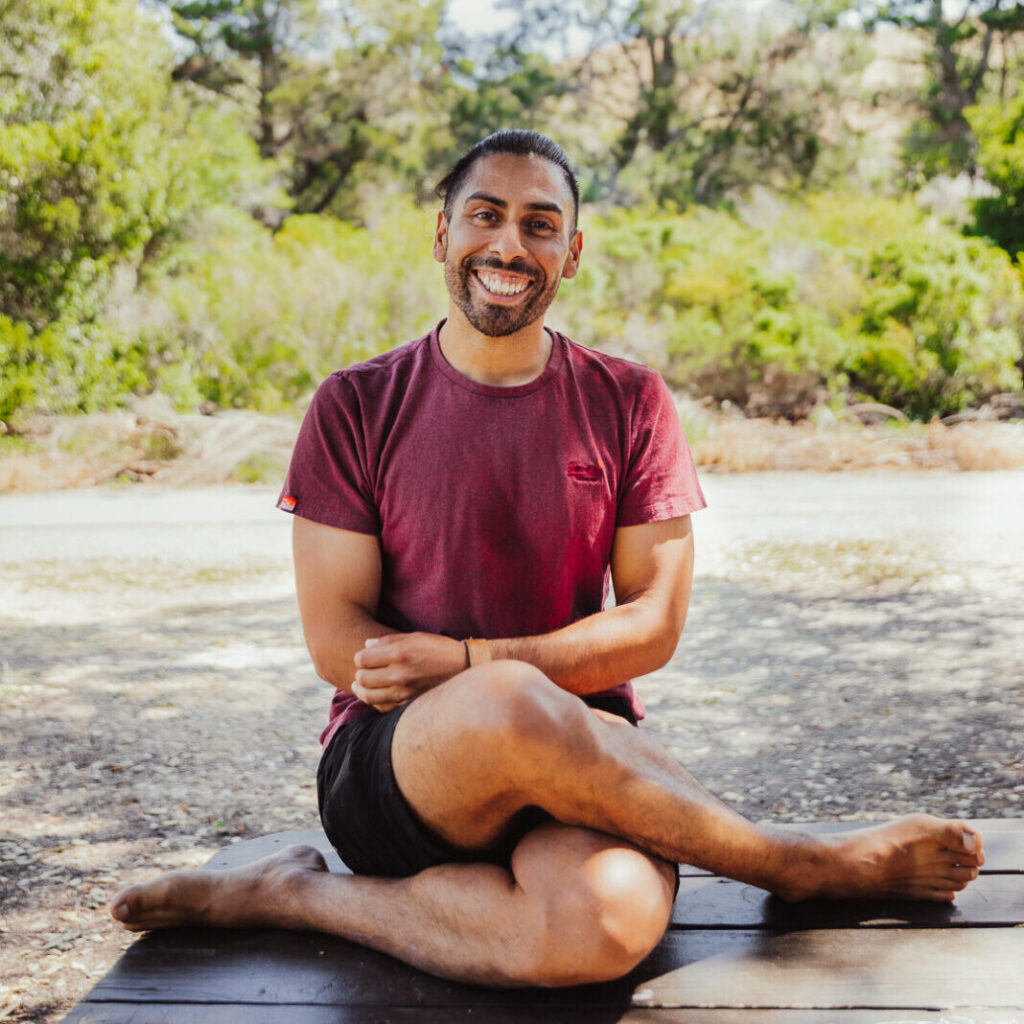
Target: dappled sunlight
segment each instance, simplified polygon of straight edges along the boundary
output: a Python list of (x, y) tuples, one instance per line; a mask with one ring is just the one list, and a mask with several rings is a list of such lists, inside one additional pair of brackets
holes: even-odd
[[(100, 870), (107, 871), (111, 865), (119, 862), (134, 852), (134, 841), (124, 839), (111, 841), (95, 841), (77, 840), (65, 846), (54, 846), (39, 858), (40, 864), (57, 865), (84, 871)], [(109, 823), (105, 821), (87, 830), (91, 832), (104, 830)]]
[[(699, 573), (686, 631), (671, 663), (637, 683), (650, 714), (644, 726), (716, 793), (749, 817), (782, 820), (885, 817), (915, 809), (972, 816), (1004, 816), (1024, 794), (1019, 738), (1024, 728), (1019, 608), (1024, 574), (1005, 560), (1020, 526), (1008, 519), (965, 537), (957, 496), (969, 479), (850, 480), (772, 477), (706, 481), (711, 509), (694, 517)], [(266, 528), (238, 536), (240, 573), (186, 552), (170, 572), (146, 574), (138, 560), (114, 560), (86, 586), (92, 555), (24, 577), (1, 598), (0, 714), (4, 722), (0, 855), (12, 868), (2, 883), (6, 925), (47, 971), (111, 962), (124, 940), (102, 909), (122, 885), (151, 879), (159, 870), (198, 866), (216, 849), (271, 831), (317, 827), (315, 772), (331, 689), (311, 669), (287, 569), (260, 572), (262, 538), (278, 531), (272, 518)], [(146, 543), (132, 519), (167, 512), (166, 504), (125, 493), (90, 496), (96, 518), (118, 517), (123, 544)], [(174, 513), (201, 553), (217, 550), (216, 537), (231, 526), (206, 520), (183, 502)], [(1003, 509), (1018, 477), (999, 477), (977, 487), (986, 503)], [(236, 500), (235, 511), (266, 524), (265, 494)], [(969, 572), (924, 576), (930, 550), (957, 569), (970, 554)], [(678, 960), (657, 970), (689, 987), (699, 971)], [(728, 977), (728, 964), (706, 949), (698, 956)]]
[[(649, 726), (695, 774), (749, 815), (791, 818), (902, 813), (919, 808), (946, 814), (998, 815), (1024, 798), (1019, 747), (1024, 718), (1021, 690), (1024, 668), (1018, 603), (1000, 603), (970, 589), (956, 594), (905, 592), (878, 597), (850, 591), (824, 596), (735, 583), (704, 581), (674, 661), (639, 684), (650, 713)], [(771, 774), (751, 773), (750, 766), (771, 763)], [(736, 622), (744, 622), (742, 643), (737, 642)]]
[[(669, 950), (660, 951), (637, 969), (638, 983), (633, 1005), (694, 1007), (711, 1006), (722, 1009), (755, 1006), (807, 1007), (844, 1009), (853, 1006), (905, 1007), (920, 1012), (920, 991), (928, 991), (930, 1007), (988, 1005), (993, 993), (1005, 980), (1006, 938), (996, 930), (977, 933), (970, 947), (959, 941), (956, 931), (869, 928), (858, 931), (820, 929), (773, 934), (769, 932), (676, 932), (669, 937)], [(907, 985), (908, 977), (916, 978), (918, 992)]]
[(138, 718), (143, 721), (164, 721), (168, 719), (180, 717), (181, 711), (173, 706), (163, 705), (141, 709), (138, 713)]
[(56, 611), (68, 626), (113, 622), (136, 611), (142, 605), (149, 609), (165, 608), (169, 611), (200, 601), (208, 605), (227, 605), (246, 598), (255, 586), (268, 597), (285, 598), (293, 593), (291, 561), (255, 561), (246, 558), (241, 567), (220, 566), (208, 567), (169, 564), (151, 561), (141, 566), (135, 559), (98, 559), (91, 566), (74, 560), (15, 563), (4, 567), (4, 592), (0, 599), (0, 615), (17, 621), (42, 624), (51, 621)]
[[(73, 814), (64, 815), (36, 809), (31, 816), (23, 816), (10, 811), (5, 816), (3, 824), (3, 833), (21, 839), (34, 839), (56, 835), (74, 842), (85, 842), (81, 837), (105, 831), (115, 824), (115, 820), (109, 817), (81, 815), (81, 808), (76, 808)], [(16, 768), (13, 773), (16, 780), (18, 772)]]

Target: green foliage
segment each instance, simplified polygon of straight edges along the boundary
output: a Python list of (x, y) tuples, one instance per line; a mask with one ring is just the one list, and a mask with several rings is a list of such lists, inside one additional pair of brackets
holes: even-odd
[(993, 240), (1014, 257), (1024, 252), (1024, 92), (1013, 101), (1003, 104), (993, 101), (968, 109), (966, 114), (978, 141), (977, 163), (987, 181), (998, 189), (998, 195), (977, 199), (974, 205), (974, 231)]
[(133, 0), (42, 0), (31, 14), (19, 6), (0, 8), (4, 31), (0, 49), (15, 85), (3, 100), (4, 120), (0, 127), (0, 332), (5, 337), (0, 419), (6, 421), (21, 407), (43, 406), (58, 411), (101, 409), (148, 385), (145, 356), (134, 339), (111, 332), (104, 323), (114, 283), (150, 273), (192, 213), (201, 206), (242, 195), (258, 196), (267, 191), (267, 177), (248, 138), (215, 107), (194, 112), (170, 89), (170, 54), (157, 26), (140, 14)]
[(454, 163), (462, 153), (499, 126), (507, 128), (527, 128), (544, 131), (552, 117), (551, 101), (567, 92), (570, 84), (543, 55), (511, 49), (496, 52), (486, 64), (475, 69), (466, 61), (464, 68), (469, 72), (467, 86), (454, 89), (451, 111), (452, 137), (446, 156), (446, 163)]
[[(401, 182), (406, 188), (418, 186), (438, 132), (445, 134), (447, 117), (441, 105), (445, 75), (438, 35), (443, 0), (344, 0), (335, 4), (306, 0), (165, 0), (172, 13), (172, 23), (189, 52), (174, 70), (175, 78), (193, 83), (204, 95), (226, 99), (256, 141), (262, 158), (274, 161), (289, 198), (286, 206), (298, 212), (358, 216), (359, 186)], [(280, 223), (279, 213), (269, 216), (267, 222)]]
[(838, 135), (831, 127), (843, 104), (853, 98), (854, 82), (867, 56), (851, 32), (837, 27), (838, 14), (852, 6), (851, 0), (831, 0), (826, 4), (789, 0), (760, 5), (718, 0), (634, 1), (614, 4), (576, 0), (558, 6), (521, 0), (515, 4), (518, 37), (537, 41), (565, 31), (567, 23), (590, 43), (583, 62), (569, 62), (561, 83), (538, 98), (567, 94), (554, 113), (535, 101), (530, 114), (541, 112), (560, 128), (560, 137), (575, 138), (596, 183), (590, 197), (635, 201), (717, 204), (757, 184), (785, 190), (831, 179), (840, 167), (848, 168), (857, 133), (847, 126)]
[(915, 33), (925, 44), (926, 81), (914, 101), (920, 113), (905, 139), (904, 159), (910, 170), (923, 177), (974, 171), (975, 147), (968, 110), (983, 99), (988, 78), (994, 77), (992, 54), (1001, 51), (1002, 75), (1007, 73), (1006, 63), (1014, 47), (1013, 37), (1024, 30), (1024, 5), (1003, 6), (1005, 0), (962, 0), (958, 3), (945, 3), (941, 0), (886, 0), (864, 6), (869, 24), (887, 22)]
[(139, 339), (149, 384), (169, 394), (182, 411), (208, 405), (274, 411), (303, 399), (324, 376), (341, 366), (375, 355), (430, 328), (444, 308), (442, 274), (429, 252), (432, 217), (406, 200), (393, 202), (384, 211), (363, 211), (371, 223), (366, 228), (314, 215), (292, 216), (276, 235), (227, 207), (216, 208), (178, 253), (176, 274), (147, 281), (137, 302), (111, 329)]
[(921, 416), (955, 412), (997, 391), (1021, 387), (1020, 373), (1013, 364), (1020, 355), (1024, 310), (1021, 282), (1004, 253), (978, 240), (961, 238), (943, 229), (922, 225), (911, 234), (889, 242), (872, 252), (868, 266), (867, 291), (860, 309), (860, 348), (846, 361), (853, 385), (868, 395)]
[(992, 393), (1021, 386), (1015, 363), (1024, 331), (1024, 295), (1018, 275), (1000, 250), (924, 221), (914, 205), (887, 200), (818, 197), (807, 203), (775, 204), (766, 215), (751, 206), (744, 221), (728, 213), (695, 209), (676, 215), (651, 209), (613, 212), (588, 229), (599, 241), (587, 251), (580, 274), (561, 299), (561, 312), (579, 337), (656, 364), (671, 382), (693, 394), (731, 401), (749, 413), (800, 416), (828, 393), (844, 392), (894, 404), (922, 417), (953, 412)]
[(0, 422), (10, 422), (19, 410), (47, 404), (49, 380), (48, 364), (54, 355), (53, 335), (45, 334), (33, 339), (26, 325), (0, 315)]
[(167, 152), (167, 135), (183, 122), (183, 112), (171, 103), (165, 78), (170, 65), (158, 30), (139, 15), (132, 0), (100, 0), (93, 4), (63, 0), (40, 0), (32, 16), (5, 14), (5, 49), (13, 52), (15, 90), (5, 104), (5, 122), (0, 128), (0, 312), (40, 329), (62, 315), (80, 322), (95, 318), (110, 269), (121, 259), (140, 264), (147, 245), (164, 230), (180, 201), (175, 176), (176, 154)]
[(242, 460), (231, 471), (230, 478), (237, 483), (250, 484), (276, 484), (283, 479), (287, 471), (287, 465), (280, 460), (269, 455), (261, 453), (257, 453)]
[[(930, 225), (909, 202), (814, 196), (815, 187), (840, 182), (858, 142), (842, 125), (868, 50), (863, 37), (839, 25), (849, 0), (778, 0), (756, 17), (742, 3), (569, 0), (563, 5), (517, 0), (517, 32), (498, 45), (457, 53), (439, 35), (444, 0), (161, 0), (178, 38), (134, 0), (0, 0), (0, 424), (34, 408), (67, 411), (113, 407), (133, 393), (161, 390), (183, 411), (227, 406), (273, 410), (302, 401), (324, 374), (426, 331), (446, 306), (441, 273), (429, 254), (434, 214), (414, 205), (443, 165), (487, 132), (504, 125), (533, 126), (556, 136), (585, 168), (585, 198), (638, 205), (591, 218), (582, 270), (559, 303), (575, 337), (641, 356), (682, 387), (764, 414), (801, 415), (828, 393), (873, 396), (923, 416), (950, 411), (1018, 382), (1022, 300), (1018, 274), (999, 250)], [(978, 230), (1011, 249), (1024, 244), (1024, 159), (1018, 139), (1024, 108), (1017, 100), (968, 109), (982, 168), (1001, 194), (977, 205)], [(976, 0), (950, 36), (941, 4), (911, 4), (890, 3), (883, 16), (918, 18), (910, 26), (953, 57), (953, 77), (932, 83), (958, 116), (987, 54), (984, 40), (1021, 29), (1019, 14)], [(589, 40), (585, 57), (557, 62), (546, 47), (559, 35)]]

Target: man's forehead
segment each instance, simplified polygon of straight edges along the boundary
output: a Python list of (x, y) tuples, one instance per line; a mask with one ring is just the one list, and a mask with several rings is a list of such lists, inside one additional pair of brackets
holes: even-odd
[(572, 194), (561, 168), (549, 160), (536, 154), (521, 154), (500, 153), (486, 155), (475, 161), (459, 191), (456, 202), (463, 203), (480, 192), (510, 204), (515, 203), (550, 205), (554, 202), (566, 216), (571, 214), (573, 202)]

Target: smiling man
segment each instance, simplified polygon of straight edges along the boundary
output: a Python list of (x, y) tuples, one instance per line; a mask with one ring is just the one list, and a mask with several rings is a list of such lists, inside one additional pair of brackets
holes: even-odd
[(659, 941), (673, 904), (677, 860), (761, 886), (786, 898), (891, 896), (946, 901), (975, 878), (983, 858), (980, 839), (966, 824), (917, 815), (874, 828), (823, 837), (752, 824), (718, 801), (634, 726), (644, 712), (630, 681), (663, 665), (673, 654), (686, 618), (694, 560), (690, 515), (705, 504), (671, 398), (660, 377), (643, 367), (586, 349), (544, 326), (543, 317), (562, 280), (576, 275), (582, 254), (576, 179), (565, 155), (551, 140), (531, 132), (502, 131), (480, 142), (444, 177), (434, 245), (450, 294), (448, 316), (427, 336), (333, 375), (320, 387), (303, 424), (279, 506), (293, 513), (296, 581), (305, 636), (318, 674), (336, 687), (317, 780), (324, 831), (356, 875), (330, 875), (319, 852), (301, 847), (237, 871), (179, 871), (118, 894), (111, 913), (130, 930), (185, 924), (316, 929), (358, 941), (445, 977), (497, 985), (561, 985), (606, 980), (629, 972)]

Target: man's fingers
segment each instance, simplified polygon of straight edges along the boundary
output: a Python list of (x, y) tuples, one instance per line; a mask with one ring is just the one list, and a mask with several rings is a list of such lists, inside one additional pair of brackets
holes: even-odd
[(392, 707), (404, 702), (413, 696), (413, 691), (407, 687), (388, 683), (383, 681), (377, 687), (370, 687), (360, 680), (358, 675), (352, 686), (352, 693), (365, 703), (375, 707), (383, 705), (391, 705)]
[(388, 664), (394, 654), (389, 654), (389, 645), (381, 642), (389, 639), (385, 637), (370, 637), (365, 640), (364, 647), (355, 654), (354, 661), (357, 668), (378, 668)]
[(401, 685), (400, 681), (395, 679), (395, 673), (386, 670), (386, 661), (381, 668), (366, 667), (357, 669), (354, 678), (353, 690), (356, 685), (365, 690), (375, 692)]
[(372, 705), (374, 710), (380, 713), (386, 713), (408, 702), (406, 701), (383, 704), (378, 704)]

